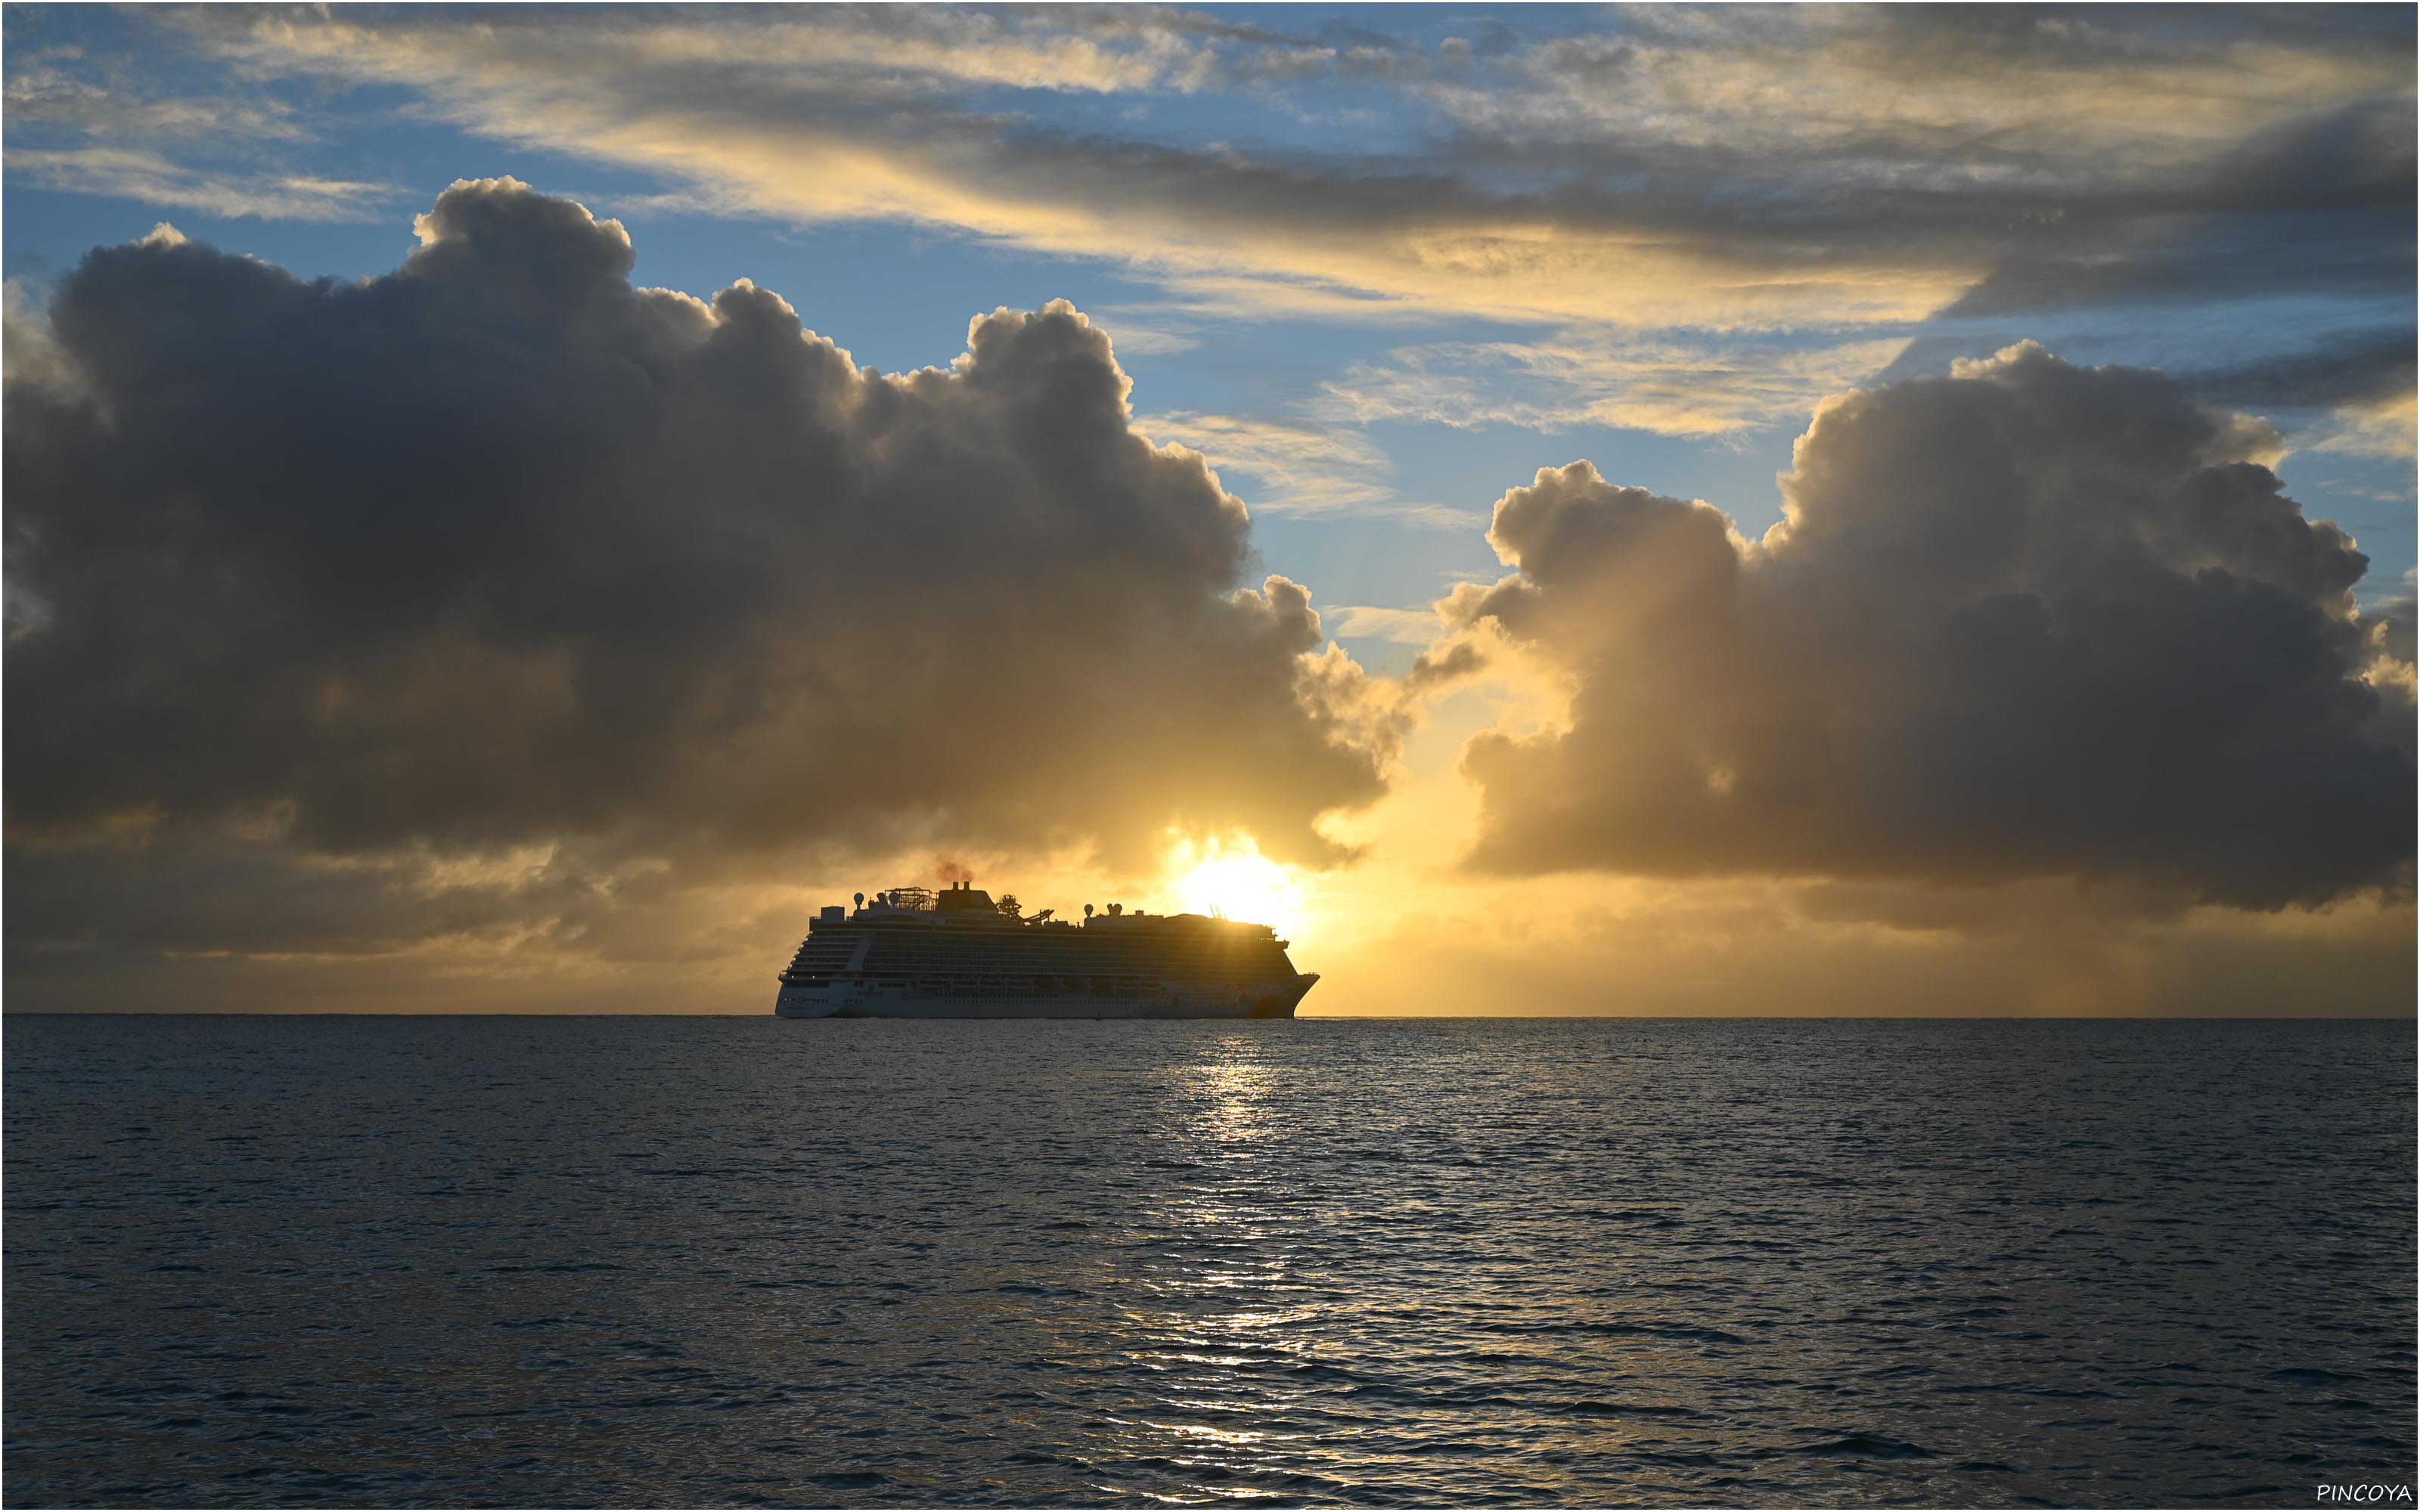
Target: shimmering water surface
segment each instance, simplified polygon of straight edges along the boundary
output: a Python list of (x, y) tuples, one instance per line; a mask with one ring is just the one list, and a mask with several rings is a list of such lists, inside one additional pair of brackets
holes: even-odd
[(2414, 1028), (2410, 1025), (1408, 1021), (1197, 1024), (10, 1017), (6, 1024), (6, 1495), (8, 1503), (1010, 1504), (1191, 1503), (2309, 1503), (2319, 1481), (2412, 1481), (2414, 1457)]

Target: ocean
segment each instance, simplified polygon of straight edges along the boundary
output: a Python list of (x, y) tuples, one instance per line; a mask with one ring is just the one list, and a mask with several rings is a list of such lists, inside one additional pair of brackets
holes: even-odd
[(766, 1018), (10, 1017), (5, 1021), (5, 1483), (8, 1504), (2311, 1504), (2319, 1484), (2412, 1483), (2415, 1455), (2415, 1026), (2408, 1022), (1331, 1021), (1215, 1024), (787, 1022)]

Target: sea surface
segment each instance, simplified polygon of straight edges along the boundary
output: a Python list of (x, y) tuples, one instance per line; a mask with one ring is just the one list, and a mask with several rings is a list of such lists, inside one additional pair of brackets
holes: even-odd
[(5, 1027), (5, 1488), (8, 1504), (2309, 1504), (2319, 1483), (2412, 1483), (2415, 1458), (2415, 1026), (2345, 1023), (1310, 1021), (1229, 1024), (790, 1022), (763, 1019), (8, 1017)]

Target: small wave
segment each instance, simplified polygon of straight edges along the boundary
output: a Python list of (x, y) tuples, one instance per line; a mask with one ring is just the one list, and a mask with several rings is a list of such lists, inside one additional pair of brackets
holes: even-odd
[(1802, 1448), (1797, 1452), (1804, 1455), (1846, 1458), (1915, 1459), (1938, 1458), (1937, 1451), (1885, 1436), (1860, 1432)]
[(1704, 1415), (1694, 1409), (1666, 1404), (1608, 1402), (1595, 1399), (1585, 1399), (1562, 1404), (1559, 1410), (1577, 1416), (1639, 1416), (1697, 1417)]
[(2361, 1377), (2315, 1367), (2288, 1367), (2268, 1371), (2265, 1379), (2301, 1385), (2323, 1385), (2335, 1382), (2355, 1381)]

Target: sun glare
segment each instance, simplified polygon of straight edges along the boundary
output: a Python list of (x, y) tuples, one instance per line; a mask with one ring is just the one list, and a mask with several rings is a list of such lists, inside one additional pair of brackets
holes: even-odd
[(1256, 848), (1203, 850), (1188, 845), (1179, 851), (1171, 890), (1183, 910), (1203, 913), (1219, 912), (1231, 918), (1274, 925), (1282, 930), (1297, 920), (1302, 891), (1291, 870), (1258, 854)]

